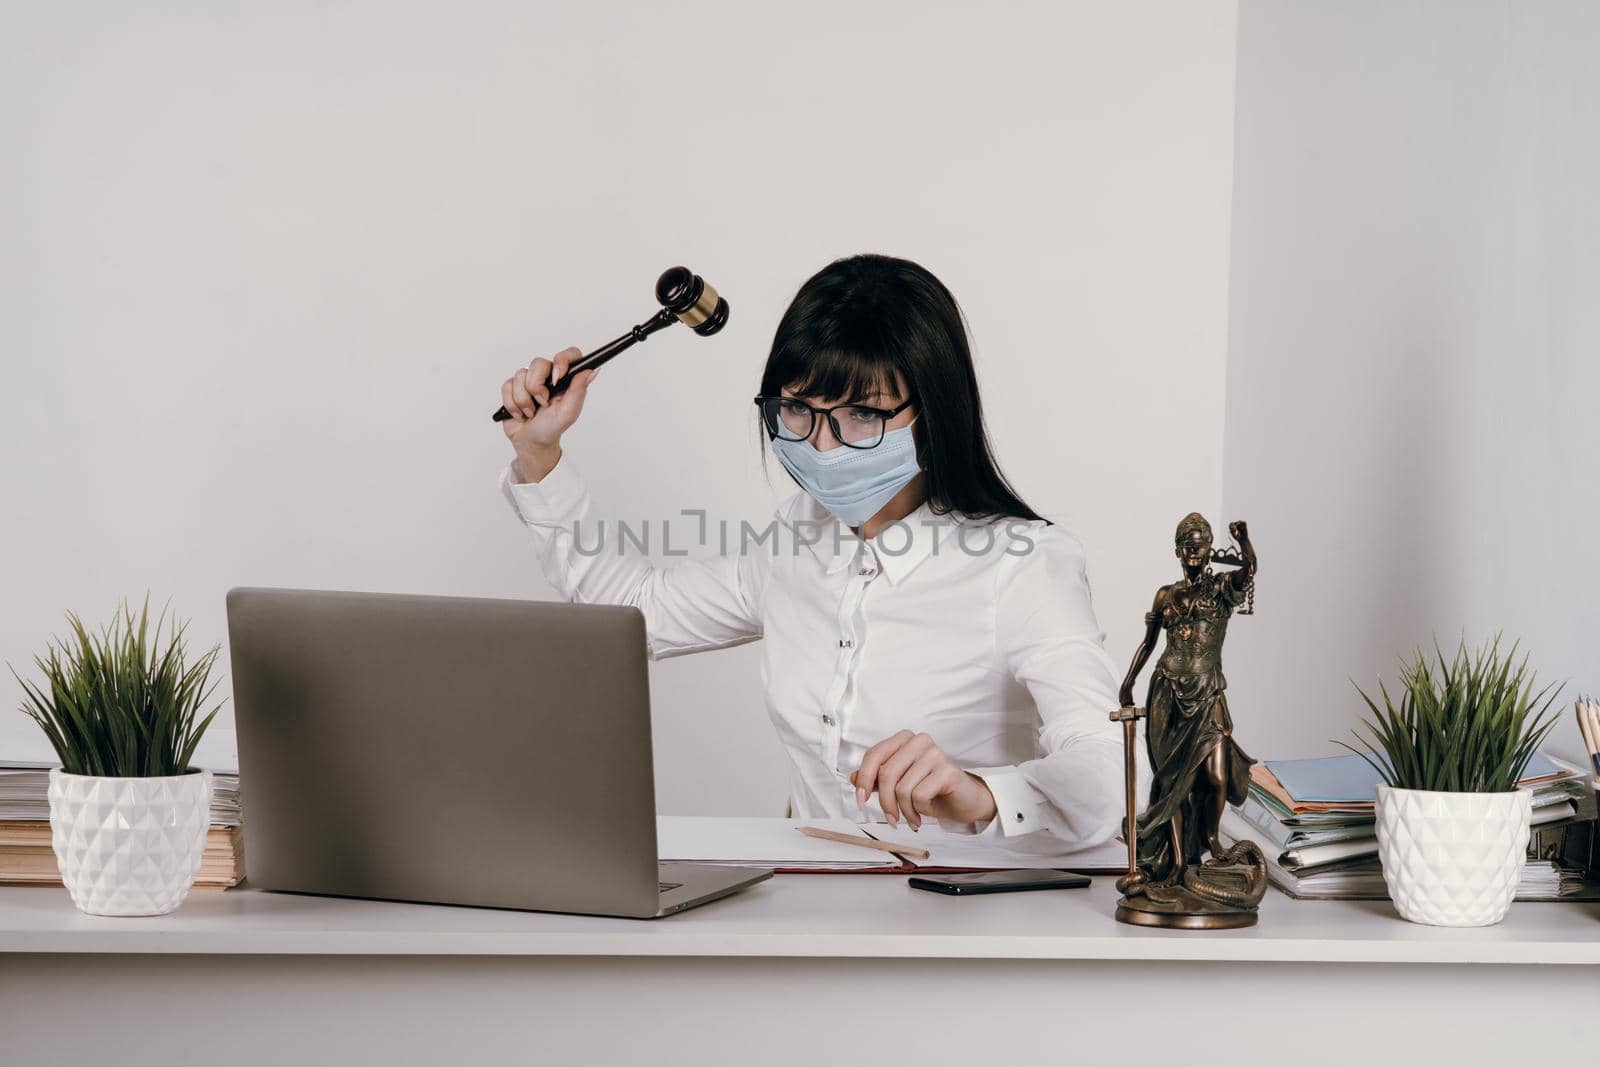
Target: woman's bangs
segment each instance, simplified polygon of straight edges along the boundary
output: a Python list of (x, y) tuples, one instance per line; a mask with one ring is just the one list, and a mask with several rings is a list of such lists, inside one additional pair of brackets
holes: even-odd
[(839, 398), (839, 402), (865, 403), (884, 399), (879, 394), (895, 395), (897, 391), (895, 368), (887, 354), (873, 356), (832, 347), (807, 354), (785, 350), (770, 369), (776, 386), (788, 388), (797, 395), (823, 399)]

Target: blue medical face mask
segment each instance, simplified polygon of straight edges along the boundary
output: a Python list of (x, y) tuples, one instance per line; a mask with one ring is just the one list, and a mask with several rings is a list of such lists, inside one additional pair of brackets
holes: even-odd
[(809, 439), (794, 441), (774, 437), (771, 441), (772, 450), (782, 464), (809, 495), (847, 526), (857, 528), (873, 516), (919, 472), (912, 423), (886, 432), (881, 442), (871, 450), (839, 446), (827, 451), (817, 451)]

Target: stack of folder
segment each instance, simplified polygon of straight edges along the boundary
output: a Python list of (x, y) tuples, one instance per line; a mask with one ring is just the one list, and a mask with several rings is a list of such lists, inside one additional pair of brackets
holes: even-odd
[[(48, 763), (0, 762), (0, 885), (62, 885), (61, 877), (51, 842), (48, 794)], [(238, 774), (233, 771), (213, 771), (211, 823), (194, 889), (199, 890), (223, 890), (239, 884), (244, 876), (244, 858), (241, 825)]]
[[(1315, 759), (1265, 761), (1252, 766), (1249, 794), (1244, 804), (1225, 811), (1221, 829), (1226, 841), (1253, 840), (1267, 855), (1270, 882), (1292, 897), (1308, 899), (1379, 899), (1388, 896), (1379, 864), (1374, 812), (1379, 773), (1360, 756), (1352, 754)], [(1533, 791), (1533, 826), (1552, 826), (1576, 817), (1585, 786), (1578, 770), (1542, 754), (1534, 755), (1519, 785)], [(1546, 862), (1528, 863), (1517, 899), (1553, 899), (1583, 892), (1585, 883), (1580, 872), (1567, 872)]]

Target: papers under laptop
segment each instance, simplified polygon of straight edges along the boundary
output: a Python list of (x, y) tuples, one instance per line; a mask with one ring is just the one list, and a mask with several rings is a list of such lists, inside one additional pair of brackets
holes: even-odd
[[(763, 866), (785, 871), (905, 871), (914, 868), (943, 870), (1058, 869), (1106, 873), (1126, 871), (1127, 846), (1119, 839), (1085, 850), (1067, 850), (1043, 833), (1001, 840), (944, 830), (929, 823), (915, 833), (905, 826), (859, 825), (851, 819), (812, 819), (658, 816), (658, 853), (661, 859), (731, 866)], [(805, 825), (929, 850), (927, 860), (901, 860), (893, 855), (857, 846), (808, 837), (796, 831)]]

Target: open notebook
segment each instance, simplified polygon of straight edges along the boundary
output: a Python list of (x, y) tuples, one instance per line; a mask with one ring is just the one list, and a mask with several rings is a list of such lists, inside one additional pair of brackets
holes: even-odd
[[(658, 816), (658, 853), (661, 859), (734, 866), (763, 866), (791, 872), (906, 872), (914, 869), (935, 870), (1064, 869), (1097, 873), (1119, 873), (1127, 870), (1127, 850), (1120, 838), (1087, 850), (1064, 850), (1045, 834), (997, 840), (949, 831), (929, 823), (915, 833), (905, 826), (891, 827), (881, 823), (862, 825), (850, 820), (674, 816)], [(927, 860), (901, 860), (890, 853), (804, 836), (796, 828), (810, 826), (929, 850)]]

